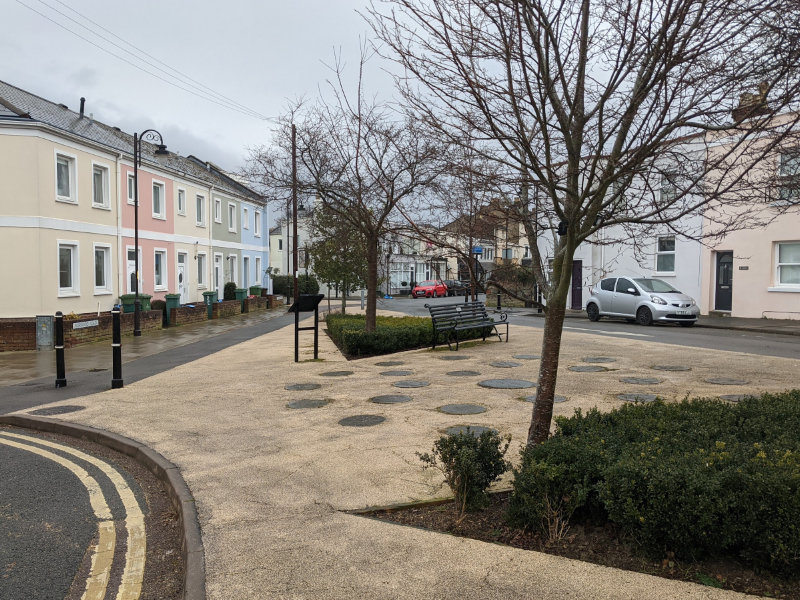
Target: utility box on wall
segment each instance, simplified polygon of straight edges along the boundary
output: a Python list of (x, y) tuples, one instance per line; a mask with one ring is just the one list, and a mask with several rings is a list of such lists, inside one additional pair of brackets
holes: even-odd
[(51, 315), (38, 315), (36, 318), (36, 346), (37, 350), (45, 350), (52, 349), (54, 345), (54, 317)]

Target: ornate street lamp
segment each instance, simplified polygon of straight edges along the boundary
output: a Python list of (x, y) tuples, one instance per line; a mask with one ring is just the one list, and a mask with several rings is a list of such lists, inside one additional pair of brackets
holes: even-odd
[(141, 305), (139, 297), (139, 245), (138, 240), (139, 236), (138, 215), (139, 210), (138, 191), (138, 167), (141, 165), (142, 139), (157, 145), (154, 155), (168, 155), (169, 153), (163, 141), (162, 135), (154, 129), (149, 129), (139, 134), (134, 133), (134, 150), (133, 154), (134, 176), (134, 182), (135, 242), (134, 246), (135, 262), (135, 271), (134, 290), (135, 294), (134, 311), (134, 336), (141, 336)]

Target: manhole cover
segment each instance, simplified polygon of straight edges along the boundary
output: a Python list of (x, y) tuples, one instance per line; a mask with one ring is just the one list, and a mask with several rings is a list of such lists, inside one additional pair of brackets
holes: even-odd
[(466, 434), (470, 434), (478, 438), (483, 432), (490, 431), (497, 433), (497, 430), (491, 428), (480, 426), (465, 426), (455, 426), (447, 428), (444, 432), (448, 435), (457, 435), (461, 433)]
[(581, 373), (590, 372), (604, 372), (610, 370), (606, 367), (598, 365), (575, 365), (569, 367), (568, 370), (575, 372), (583, 372)]
[(459, 370), (455, 371), (451, 371), (446, 373), (446, 375), (459, 377), (460, 376), (476, 376), (480, 375), (480, 372), (469, 370)]
[(291, 391), (306, 391), (315, 390), (321, 388), (321, 384), (313, 383), (302, 383), (298, 384), (287, 384), (285, 387), (286, 390)]
[(426, 381), (416, 380), (406, 380), (402, 381), (399, 381), (392, 384), (394, 387), (403, 388), (419, 388), (428, 386), (430, 383)]
[(523, 389), (537, 386), (534, 382), (516, 379), (490, 379), (488, 380), (484, 380), (478, 383), (479, 386), (491, 389)]
[(335, 377), (348, 376), (353, 374), (353, 371), (341, 370), (343, 371), (333, 371), (320, 373), (321, 376), (330, 377)]
[(338, 423), (343, 426), (358, 427), (368, 427), (377, 425), (385, 421), (385, 417), (374, 415), (356, 415), (354, 416), (348, 417), (341, 419)]
[[(559, 395), (555, 395), (553, 401), (554, 403), (558, 403), (567, 402), (567, 397)], [(536, 399), (536, 394), (523, 397), (524, 401), (533, 403)]]
[(380, 375), (385, 376), (407, 376), (413, 374), (413, 371), (409, 370), (392, 370), (390, 371), (384, 371), (379, 373)]
[(747, 380), (743, 380), (739, 379), (724, 377), (712, 377), (704, 380), (707, 383), (719, 385), (745, 385), (749, 383)]
[(675, 372), (690, 371), (691, 367), (680, 365), (653, 365), (651, 368), (655, 370)]
[(444, 355), (439, 358), (442, 360), (465, 360), (470, 358), (469, 356), (465, 355)]
[(325, 406), (330, 403), (330, 401), (321, 399), (303, 399), (288, 403), (286, 406), (291, 409), (302, 409), (319, 408)]
[(410, 402), (413, 399), (409, 396), (403, 395), (393, 395), (382, 395), (371, 398), (370, 402), (381, 404), (390, 404)]
[(391, 360), (389, 361), (385, 361), (374, 363), (377, 365), (375, 366), (386, 367), (399, 366), (405, 364), (404, 361), (395, 360)]
[(650, 402), (655, 401), (657, 397), (655, 394), (637, 393), (624, 393), (616, 395), (618, 399), (628, 402)]
[(512, 357), (516, 359), (523, 360), (536, 360), (540, 359), (540, 355), (530, 354), (516, 354), (512, 356)]
[(503, 368), (511, 368), (521, 366), (522, 363), (517, 362), (513, 361), (496, 361), (489, 363), (491, 367)]
[(612, 363), (617, 361), (617, 359), (612, 357), (600, 356), (589, 356), (587, 357), (583, 357), (581, 361), (588, 363)]
[(624, 377), (619, 380), (624, 383), (638, 385), (655, 385), (659, 384), (663, 381), (657, 378), (641, 377)]
[(479, 414), (487, 411), (486, 408), (482, 406), (473, 404), (448, 404), (438, 408), (439, 411), (446, 414), (461, 415)]
[(718, 397), (722, 400), (733, 402), (738, 402), (742, 400), (752, 396), (745, 394), (731, 394), (729, 395), (721, 395)]
[(39, 409), (31, 411), (27, 414), (42, 416), (49, 416), (70, 413), (82, 410), (86, 407), (77, 405), (61, 405), (63, 406), (58, 406)]

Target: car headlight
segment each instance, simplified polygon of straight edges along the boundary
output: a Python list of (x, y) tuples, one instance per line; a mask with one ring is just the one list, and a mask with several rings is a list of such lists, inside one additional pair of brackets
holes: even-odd
[(696, 303), (694, 299), (692, 299), (690, 305), (691, 306), (695, 306)]
[(662, 305), (666, 305), (667, 303), (665, 300), (658, 296), (651, 296), (651, 299), (654, 304)]

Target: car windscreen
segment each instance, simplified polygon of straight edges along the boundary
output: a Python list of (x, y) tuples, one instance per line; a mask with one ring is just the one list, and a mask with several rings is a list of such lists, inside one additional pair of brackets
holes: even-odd
[(681, 293), (663, 280), (642, 278), (633, 280), (644, 290), (653, 293)]
[(420, 283), (417, 285), (420, 287), (431, 287), (436, 285), (436, 282), (434, 281), (424, 281)]

